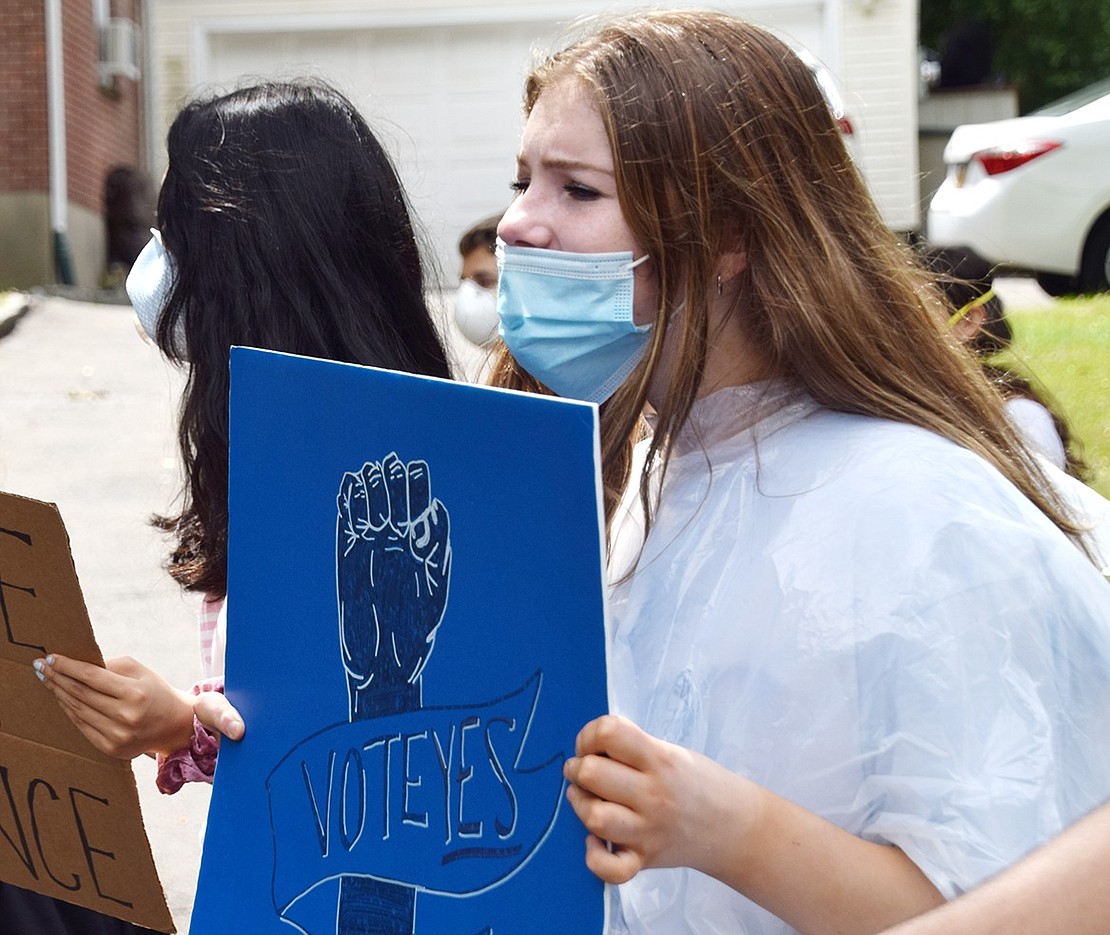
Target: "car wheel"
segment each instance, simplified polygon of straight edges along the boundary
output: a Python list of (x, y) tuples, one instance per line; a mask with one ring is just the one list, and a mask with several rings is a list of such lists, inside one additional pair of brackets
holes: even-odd
[(1110, 290), (1110, 212), (1099, 219), (1093, 227), (1085, 245), (1079, 283), (1083, 292), (1098, 292)]
[(1056, 273), (1038, 272), (1035, 276), (1036, 281), (1044, 292), (1053, 297), (1060, 297), (1075, 293), (1077, 289), (1077, 284), (1074, 277)]

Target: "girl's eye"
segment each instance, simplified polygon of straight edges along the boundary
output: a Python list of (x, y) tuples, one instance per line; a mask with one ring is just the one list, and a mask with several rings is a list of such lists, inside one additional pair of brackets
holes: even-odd
[(593, 189), (577, 183), (569, 183), (564, 186), (564, 190), (575, 200), (588, 201), (594, 200), (600, 197), (600, 193)]
[(509, 186), (511, 191), (518, 195), (521, 194), (527, 190), (529, 184), (527, 180), (519, 179), (510, 182)]

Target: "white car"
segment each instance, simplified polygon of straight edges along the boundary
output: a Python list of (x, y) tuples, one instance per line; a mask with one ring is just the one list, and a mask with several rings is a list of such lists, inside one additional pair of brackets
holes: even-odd
[[(849, 154), (858, 163), (854, 124), (846, 109), (839, 87), (839, 83), (829, 68), (807, 49), (793, 44), (792, 47), (799, 58), (811, 71), (836, 123)], [(783, 40), (789, 42), (788, 38)]]
[(1043, 288), (1052, 295), (1110, 290), (1110, 79), (1106, 79), (1021, 118), (957, 127), (945, 148), (946, 177), (932, 200), (927, 217), (927, 240), (934, 246), (965, 246), (993, 265), (1032, 271)]

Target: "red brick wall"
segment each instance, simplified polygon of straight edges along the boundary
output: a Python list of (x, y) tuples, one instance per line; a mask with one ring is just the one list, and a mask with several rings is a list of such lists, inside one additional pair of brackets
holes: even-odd
[[(139, 83), (129, 78), (116, 77), (114, 93), (105, 93), (100, 87), (98, 74), (99, 44), (90, 0), (63, 0), (63, 28), (68, 200), (100, 214), (102, 210), (104, 177), (116, 164), (140, 165), (140, 111)], [(0, 191), (47, 191), (49, 174), (44, 5), (42, 0), (0, 0), (0, 33), (4, 38), (4, 51), (0, 63)], [(111, 15), (139, 21), (141, 0), (111, 0)]]
[[(67, 140), (69, 200), (97, 213), (102, 213), (104, 178), (109, 170), (118, 165), (139, 165), (140, 110), (139, 83), (129, 78), (116, 77), (112, 94), (100, 89), (98, 73), (99, 39), (93, 20), (91, 0), (64, 0), (63, 24), (65, 60), (66, 132)], [(138, 0), (112, 0), (111, 15), (139, 22)]]
[(0, 59), (0, 192), (44, 191), (48, 188), (47, 109), (45, 82), (45, 35), (43, 3), (24, 0), (0, 0), (0, 35), (4, 36), (3, 51)]

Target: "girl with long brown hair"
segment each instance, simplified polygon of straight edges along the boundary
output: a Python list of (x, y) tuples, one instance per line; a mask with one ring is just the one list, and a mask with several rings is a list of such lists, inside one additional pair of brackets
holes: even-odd
[(926, 909), (992, 874), (1110, 794), (1110, 590), (1083, 552), (1082, 534), (1001, 412), (1001, 398), (944, 328), (940, 294), (910, 253), (887, 232), (846, 150), (813, 75), (784, 41), (727, 15), (679, 10), (614, 20), (541, 64), (527, 80), (515, 199), (501, 222), (499, 310), (506, 351), (495, 378), (502, 385), (600, 402), (612, 587), (608, 631), (612, 712), (584, 727), (566, 771), (570, 802), (589, 830), (587, 863), (613, 890), (614, 932), (874, 931)]

